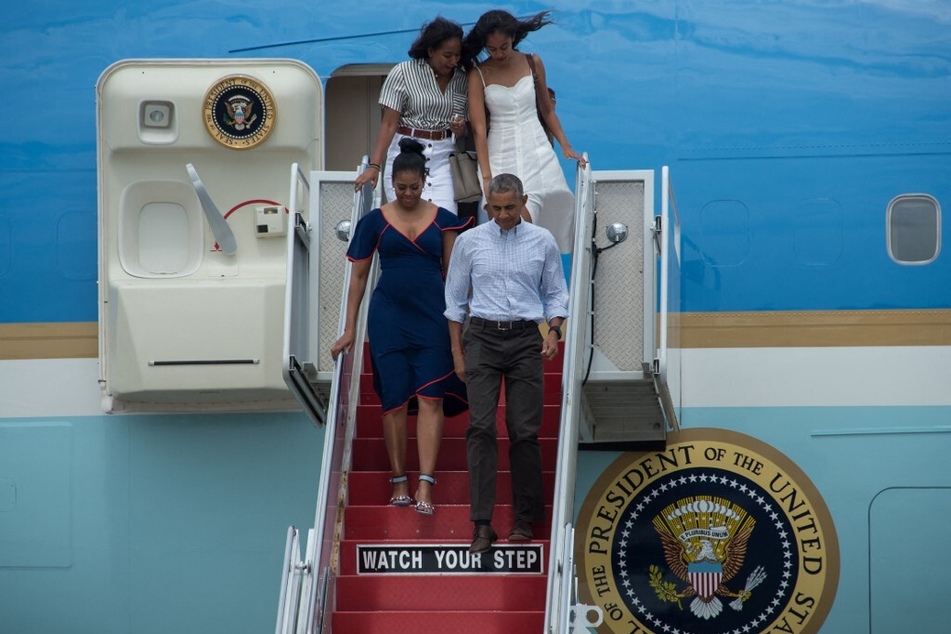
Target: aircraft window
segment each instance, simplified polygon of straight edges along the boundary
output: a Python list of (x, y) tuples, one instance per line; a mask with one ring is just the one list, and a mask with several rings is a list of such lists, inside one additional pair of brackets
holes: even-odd
[(936, 259), (940, 251), (940, 207), (936, 199), (926, 194), (906, 194), (895, 197), (889, 204), (887, 211), (887, 246), (890, 257), (899, 264), (927, 264)]

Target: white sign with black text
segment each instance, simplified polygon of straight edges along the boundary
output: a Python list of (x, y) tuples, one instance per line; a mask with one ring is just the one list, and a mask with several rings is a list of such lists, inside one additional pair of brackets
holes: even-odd
[(357, 574), (540, 574), (544, 572), (543, 558), (544, 550), (541, 544), (496, 545), (488, 552), (470, 555), (467, 544), (416, 544), (404, 545), (384, 544), (366, 545), (357, 545)]

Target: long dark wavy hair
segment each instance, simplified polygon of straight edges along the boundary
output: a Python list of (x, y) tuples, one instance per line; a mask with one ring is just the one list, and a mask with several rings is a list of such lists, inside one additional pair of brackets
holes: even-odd
[(514, 49), (531, 32), (536, 31), (549, 24), (553, 23), (550, 17), (551, 11), (544, 11), (524, 20), (520, 20), (510, 13), (503, 10), (492, 10), (483, 14), (462, 41), (462, 63), (467, 68), (471, 68), (475, 63), (485, 47), (488, 36), (498, 31), (503, 33), (512, 38)]
[(419, 34), (408, 50), (409, 57), (416, 59), (428, 59), (429, 50), (437, 48), (446, 41), (453, 38), (463, 39), (463, 29), (459, 24), (441, 16), (437, 17), (422, 26)]

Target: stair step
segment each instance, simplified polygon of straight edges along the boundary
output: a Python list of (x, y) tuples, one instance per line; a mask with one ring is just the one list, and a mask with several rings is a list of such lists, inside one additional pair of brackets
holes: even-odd
[(336, 605), (338, 611), (389, 611), (410, 612), (504, 611), (524, 609), (528, 605), (544, 606), (547, 580), (544, 575), (406, 575), (401, 576), (344, 574), (336, 579)]
[[(444, 579), (460, 577), (471, 579), (488, 577), (497, 579), (507, 576), (522, 578), (545, 578), (548, 562), (550, 539), (536, 539), (530, 542), (508, 542), (504, 533), (489, 553), (481, 555), (483, 561), (472, 561), (467, 551), (472, 540), (386, 540), (378, 541), (345, 539), (340, 542), (339, 561), (341, 575), (354, 575), (363, 578), (393, 578), (408, 579), (420, 577), (429, 578), (435, 577)], [(389, 553), (387, 561), (392, 570), (379, 571), (365, 570), (363, 574), (358, 574), (358, 546), (382, 549)], [(415, 562), (411, 557), (421, 549), (427, 549), (434, 558), (434, 549), (441, 551), (442, 559), (423, 560), (421, 555)], [(413, 570), (413, 566), (420, 563), (424, 566), (433, 565), (427, 571)], [(365, 560), (364, 565), (368, 567), (376, 566), (383, 567), (372, 559)]]
[[(564, 357), (563, 357), (565, 345), (565, 341), (563, 340), (558, 342), (559, 352), (551, 359), (543, 360), (544, 371), (561, 373), (563, 367)], [(365, 367), (368, 372), (371, 365), (370, 341), (368, 337), (364, 343), (364, 350)]]
[[(361, 404), (357, 406), (356, 423), (356, 438), (381, 438), (383, 433), (382, 418), (382, 407), (378, 404)], [(543, 409), (542, 425), (539, 434), (542, 436), (557, 437), (560, 426), (560, 403), (546, 404)], [(445, 419), (443, 431), (443, 438), (456, 437), (464, 437), (469, 425), (469, 418), (467, 412), (457, 416)], [(497, 428), (502, 436), (506, 434), (505, 415), (505, 406), (499, 408), (496, 418)], [(416, 416), (409, 416), (407, 423), (409, 437), (415, 437), (417, 421)]]
[[(554, 395), (558, 397), (554, 402), (556, 403), (560, 402), (561, 386), (561, 367), (554, 371), (550, 369), (546, 368), (544, 376), (544, 392), (546, 396), (546, 403), (550, 402), (548, 396)], [(369, 372), (364, 372), (360, 374), (360, 403), (379, 404), (379, 401), (373, 387), (373, 375)], [(503, 386), (500, 396), (500, 402), (504, 403), (505, 393)]]
[[(418, 513), (411, 507), (396, 507), (388, 505), (370, 506), (354, 506), (345, 508), (343, 539), (380, 541), (389, 540), (471, 541), (473, 529), (468, 504), (437, 504), (435, 514), (428, 516)], [(493, 526), (503, 540), (515, 522), (510, 501), (500, 500), (494, 511)], [(545, 540), (550, 539), (551, 506), (545, 506), (545, 519), (534, 524), (533, 531), (536, 539)]]
[[(392, 486), (389, 482), (390, 471), (354, 471), (349, 474), (348, 506), (379, 505), (387, 503), (392, 493)], [(433, 491), (434, 502), (438, 505), (445, 503), (460, 504), (468, 504), (470, 499), (469, 495), (469, 480), (467, 471), (458, 470), (454, 471), (441, 471), (436, 474), (437, 484)], [(499, 472), (497, 480), (497, 503), (509, 504), (512, 498), (510, 472)], [(552, 471), (543, 472), (543, 480), (546, 504), (552, 503), (555, 477)], [(410, 473), (410, 493), (415, 490), (417, 473)]]
[[(353, 464), (352, 471), (378, 470), (388, 467), (389, 463), (385, 445), (381, 439), (356, 438), (352, 444)], [(462, 438), (444, 438), (441, 444), (437, 465), (437, 471), (462, 471), (468, 469), (467, 463), (466, 440)], [(557, 438), (539, 438), (542, 462), (546, 466), (554, 466), (557, 453)], [(498, 439), (498, 467), (500, 471), (509, 469), (509, 451), (510, 441), (507, 437)], [(406, 469), (410, 472), (417, 472), (419, 468), (418, 453), (413, 442), (406, 453)]]
[(338, 611), (333, 614), (332, 625), (334, 634), (365, 634), (381, 632), (388, 634), (445, 634), (449, 631), (453, 634), (518, 634), (528, 632), (541, 632), (544, 628), (544, 611), (460, 611), (418, 612), (407, 611), (363, 612)]
[[(360, 403), (357, 410), (356, 437), (351, 448), (353, 463), (348, 476), (348, 497), (338, 554), (340, 573), (334, 584), (335, 609), (330, 619), (334, 634), (364, 634), (381, 631), (390, 634), (506, 634), (520, 632), (540, 632), (543, 628), (555, 473), (543, 472), (547, 516), (534, 525), (535, 541), (510, 543), (505, 539), (514, 523), (505, 416), (504, 389), (497, 419), (499, 434), (499, 474), (493, 526), (502, 537), (481, 560), (468, 560), (466, 550), (472, 539), (465, 434), (469, 424), (468, 413), (445, 420), (437, 472), (438, 483), (433, 492), (436, 509), (434, 516), (420, 515), (411, 508), (389, 506), (389, 463), (382, 437), (382, 412), (368, 371), (360, 375)], [(561, 398), (561, 373), (562, 355), (545, 363), (545, 404), (540, 439), (543, 465), (553, 468), (557, 451)], [(383, 572), (384, 566), (366, 559), (368, 552), (385, 553), (392, 566), (410, 556), (422, 557), (423, 565), (440, 573), (405, 571)], [(408, 420), (407, 471), (411, 478), (410, 492), (415, 490), (418, 465), (415, 416)], [(357, 575), (357, 546), (364, 546), (364, 566), (380, 565), (380, 572)], [(525, 572), (511, 575), (506, 563)]]

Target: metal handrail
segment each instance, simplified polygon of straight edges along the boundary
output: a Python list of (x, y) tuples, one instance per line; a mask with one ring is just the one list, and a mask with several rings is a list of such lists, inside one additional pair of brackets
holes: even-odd
[[(357, 335), (352, 353), (340, 355), (334, 365), (327, 408), (324, 440), (313, 529), (308, 530), (306, 553), (303, 559), (299, 559), (299, 543), (295, 527), (289, 528), (288, 549), (297, 560), (292, 562), (286, 553), (276, 633), (281, 634), (315, 634), (323, 631), (327, 609), (326, 602), (335, 575), (331, 565), (345, 485), (342, 475), (350, 467), (350, 449), (355, 427), (356, 409), (359, 399), (359, 377), (354, 381), (353, 371), (362, 367), (365, 321), (368, 302), (364, 300), (358, 319)], [(351, 229), (368, 212), (373, 190), (367, 186), (354, 193)], [(343, 287), (338, 333), (344, 328), (349, 287), (345, 282)], [(366, 170), (368, 160), (365, 156), (356, 173)], [(346, 262), (345, 279), (349, 279), (352, 263)]]
[(590, 308), (590, 292), (592, 257), (592, 237), (594, 210), (594, 193), (591, 180), (591, 167), (585, 154), (586, 166), (577, 170), (575, 191), (576, 199), (574, 238), (570, 279), (570, 295), (563, 365), (561, 415), (554, 490), (544, 632), (554, 634), (568, 631), (569, 614), (571, 607), (569, 598), (573, 577), (573, 531), (574, 496), (579, 425), (581, 410), (581, 391), (583, 360), (587, 342), (587, 319)]
[(660, 261), (660, 293), (657, 322), (659, 329), (655, 366), (655, 372), (658, 379), (656, 383), (668, 427), (675, 431), (680, 431), (676, 404), (671, 396), (668, 377), (670, 292), (671, 266), (676, 261), (678, 275), (680, 268), (680, 250), (679, 245), (680, 219), (669, 171), (669, 167), (664, 165), (661, 174), (661, 198), (660, 235), (655, 241), (655, 255)]
[[(324, 618), (327, 611), (326, 600), (335, 576), (331, 564), (341, 509), (339, 503), (344, 499), (346, 484), (341, 475), (350, 469), (352, 440), (355, 432), (356, 409), (359, 401), (359, 373), (362, 363), (365, 334), (364, 325), (369, 302), (364, 299), (358, 316), (356, 334), (352, 352), (340, 355), (335, 363), (329, 403), (327, 432), (325, 436), (317, 505), (314, 522), (313, 541), (315, 557), (310, 576), (312, 587), (308, 588), (306, 609), (298, 623), (298, 634), (318, 634), (324, 630)], [(372, 189), (368, 185), (354, 192), (351, 233), (361, 218), (369, 211)], [(349, 291), (349, 286), (345, 281), (341, 294), (341, 307), (337, 330), (338, 334), (344, 331)], [(346, 261), (344, 280), (349, 280), (352, 270), (352, 262)], [(368, 166), (368, 159), (365, 155), (356, 173), (362, 173)], [(330, 492), (336, 492), (335, 499), (330, 499)]]

